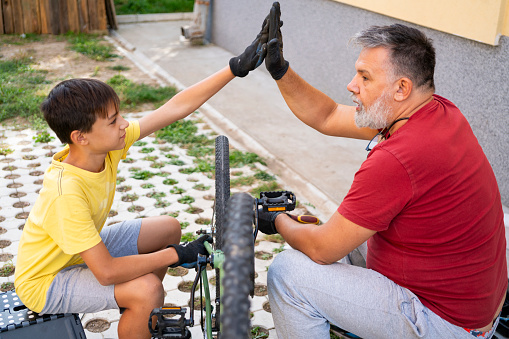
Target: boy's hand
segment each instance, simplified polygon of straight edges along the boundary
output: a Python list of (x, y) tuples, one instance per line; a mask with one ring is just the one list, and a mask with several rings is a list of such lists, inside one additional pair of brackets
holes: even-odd
[(264, 212), (262, 208), (258, 208), (258, 230), (263, 233), (268, 235), (273, 234), (277, 234), (278, 232), (276, 228), (275, 223), (276, 217), (280, 214), (285, 212), (283, 212), (277, 211), (279, 212)]
[(178, 262), (169, 266), (173, 268), (180, 266), (187, 263), (191, 264), (197, 261), (198, 254), (200, 254), (208, 256), (209, 254), (204, 245), (205, 240), (211, 244), (212, 240), (211, 235), (203, 235), (199, 238), (191, 242), (180, 245), (170, 245), (166, 247), (174, 247), (177, 253), (178, 257)]
[(267, 16), (262, 24), (262, 28), (260, 32), (250, 46), (248, 46), (242, 54), (236, 57), (231, 58), (229, 64), (231, 70), (234, 75), (240, 77), (244, 77), (252, 70), (256, 69), (262, 62), (265, 57), (267, 51), (266, 47), (269, 33), (269, 21)]
[(281, 79), (287, 71), (289, 67), (289, 62), (284, 59), (283, 54), (283, 40), (281, 30), (282, 22), (280, 19), (281, 12), (280, 11), (280, 6), (278, 2), (274, 2), (269, 15), (269, 34), (267, 48), (267, 54), (265, 60), (265, 64), (268, 71), (275, 80)]

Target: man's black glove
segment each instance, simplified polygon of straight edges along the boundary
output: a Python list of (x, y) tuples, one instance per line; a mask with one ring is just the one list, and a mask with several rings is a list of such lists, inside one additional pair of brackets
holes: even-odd
[(277, 211), (279, 212), (264, 212), (262, 208), (258, 209), (258, 230), (263, 233), (268, 235), (273, 234), (277, 234), (278, 232), (275, 226), (275, 221), (277, 216), (283, 212)]
[(280, 6), (278, 2), (274, 2), (269, 15), (269, 31), (267, 49), (265, 60), (265, 64), (268, 71), (275, 80), (281, 79), (287, 71), (289, 67), (289, 62), (284, 59), (283, 54), (283, 42), (281, 30), (282, 22), (280, 19), (281, 12), (280, 11)]
[(240, 77), (244, 77), (252, 70), (256, 69), (262, 62), (265, 57), (267, 50), (266, 48), (267, 44), (269, 24), (268, 15), (262, 24), (262, 28), (260, 32), (250, 46), (248, 46), (242, 54), (236, 57), (231, 58), (229, 62), (230, 69), (235, 76)]
[(178, 262), (169, 266), (173, 268), (180, 266), (184, 264), (191, 264), (197, 261), (198, 254), (200, 254), (208, 256), (209, 254), (204, 245), (205, 240), (210, 243), (212, 242), (212, 237), (209, 235), (203, 235), (199, 238), (191, 242), (185, 243), (181, 245), (173, 244), (166, 247), (174, 247), (177, 253), (178, 257)]

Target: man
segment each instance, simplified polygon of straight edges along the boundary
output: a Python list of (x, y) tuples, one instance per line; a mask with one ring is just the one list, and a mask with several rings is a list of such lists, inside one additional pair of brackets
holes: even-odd
[(501, 198), (493, 172), (467, 121), (456, 106), (446, 99), (434, 94), (435, 52), (430, 40), (419, 30), (397, 24), (383, 27), (371, 27), (353, 37), (351, 42), (363, 47), (355, 64), (356, 73), (347, 87), (356, 106), (340, 105), (307, 83), (292, 70), (283, 55), (279, 16), (279, 4), (275, 3), (272, 11), (277, 13), (270, 25), (279, 29), (269, 38), (265, 63), (292, 112), (307, 125), (327, 135), (370, 140), (368, 157), (356, 174), (350, 190), (338, 209), (326, 223), (320, 226), (299, 224), (283, 213), (261, 213), (260, 230), (265, 233), (280, 233), (293, 249), (279, 254), (269, 269), (268, 284), (272, 312), (279, 338), (329, 338), (329, 322), (364, 338), (470, 338), (474, 336), (491, 337), (497, 325), (507, 286), (506, 248)]

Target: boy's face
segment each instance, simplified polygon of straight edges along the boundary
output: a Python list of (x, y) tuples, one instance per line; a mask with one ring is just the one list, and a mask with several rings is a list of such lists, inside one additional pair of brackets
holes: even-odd
[(89, 145), (92, 149), (98, 153), (106, 153), (110, 151), (123, 149), (125, 146), (126, 128), (128, 127), (129, 123), (119, 114), (114, 105), (109, 106), (107, 118), (102, 118), (98, 117), (93, 125), (90, 132), (86, 133)]

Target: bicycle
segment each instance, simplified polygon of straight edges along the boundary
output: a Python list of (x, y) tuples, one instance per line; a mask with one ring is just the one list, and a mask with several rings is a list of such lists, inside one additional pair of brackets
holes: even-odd
[[(258, 207), (262, 208), (266, 211), (290, 211), (295, 208), (296, 198), (291, 191), (261, 192), (258, 199), (246, 193), (237, 193), (230, 197), (229, 176), (229, 152), (228, 138), (219, 135), (216, 139), (216, 196), (213, 221), (210, 230), (201, 233), (210, 233), (213, 238), (213, 245), (206, 244), (210, 257), (198, 256), (195, 268), (197, 272), (191, 291), (190, 317), (186, 320), (185, 315), (188, 309), (180, 307), (165, 307), (154, 309), (149, 320), (149, 327), (153, 338), (173, 338), (186, 339), (191, 338), (189, 327), (194, 326), (194, 303), (196, 286), (200, 285), (200, 301), (205, 297), (205, 305), (201, 304), (201, 325), (204, 338), (233, 339), (248, 338), (250, 327), (249, 311), (250, 307), (249, 296), (254, 296), (254, 244), (258, 231)], [(211, 265), (216, 271), (216, 297), (213, 304), (206, 269), (207, 265)], [(310, 223), (318, 223), (318, 219), (310, 216), (300, 217), (293, 216), (294, 219)], [(166, 317), (169, 315), (176, 315), (177, 319)], [(157, 319), (154, 323), (153, 316)]]

